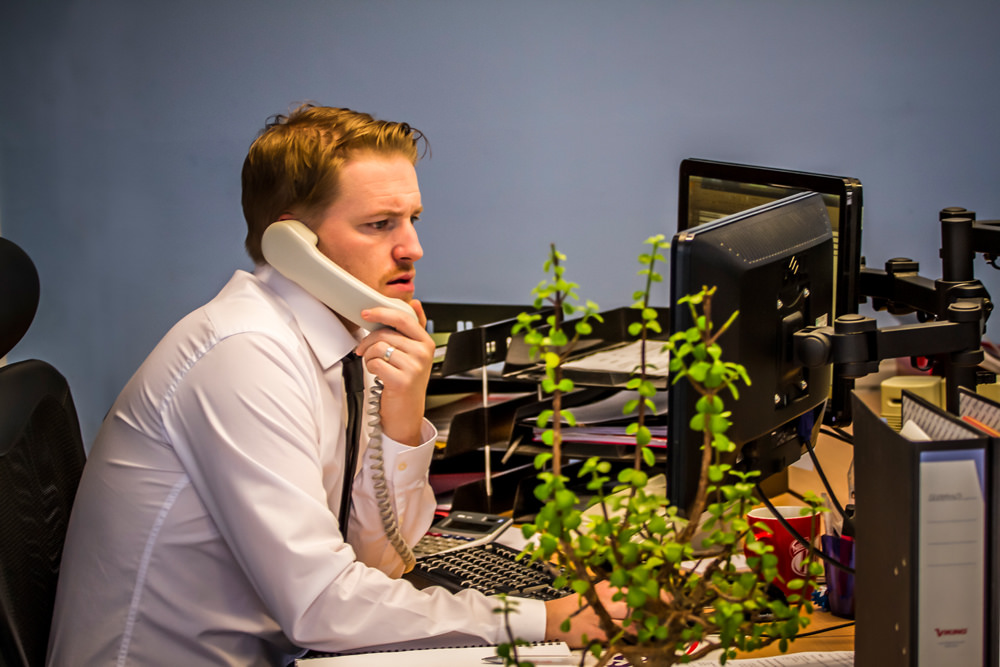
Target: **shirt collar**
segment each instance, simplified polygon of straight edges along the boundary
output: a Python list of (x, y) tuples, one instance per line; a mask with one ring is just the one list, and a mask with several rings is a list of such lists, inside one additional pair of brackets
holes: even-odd
[(324, 370), (329, 369), (355, 348), (358, 343), (368, 332), (362, 329), (357, 332), (357, 336), (351, 334), (337, 315), (327, 306), (317, 299), (296, 283), (285, 277), (268, 264), (255, 266), (254, 275), (276, 293), (286, 303), (311, 349)]

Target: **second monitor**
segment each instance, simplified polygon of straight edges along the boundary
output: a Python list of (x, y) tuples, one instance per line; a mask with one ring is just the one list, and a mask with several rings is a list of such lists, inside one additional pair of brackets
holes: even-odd
[[(688, 330), (693, 323), (688, 306), (678, 301), (686, 295), (695, 294), (705, 286), (717, 288), (712, 303), (712, 317), (717, 327), (736, 311), (740, 314), (719, 340), (724, 360), (744, 365), (753, 385), (741, 389), (738, 402), (724, 396), (733, 423), (727, 435), (740, 449), (741, 467), (760, 470), (764, 478), (799, 459), (804, 440), (814, 438), (831, 383), (832, 366), (828, 364), (809, 369), (797, 364), (792, 349), (794, 333), (808, 326), (822, 327), (832, 323), (833, 295), (833, 237), (828, 214), (820, 194), (802, 193), (676, 233), (671, 246), (671, 333)], [(702, 433), (693, 431), (688, 424), (700, 395), (686, 379), (671, 380), (668, 413), (667, 488), (669, 499), (680, 508), (690, 507), (700, 476)]]
[[(860, 300), (858, 280), (861, 263), (861, 236), (863, 203), (861, 182), (856, 178), (717, 161), (690, 158), (682, 161), (679, 172), (678, 232), (683, 230), (801, 192), (815, 192), (820, 194), (829, 215), (833, 237), (833, 308), (831, 322), (840, 315), (857, 313)], [(829, 402), (823, 418), (831, 425), (843, 426), (850, 423), (850, 394), (854, 382), (834, 373)]]

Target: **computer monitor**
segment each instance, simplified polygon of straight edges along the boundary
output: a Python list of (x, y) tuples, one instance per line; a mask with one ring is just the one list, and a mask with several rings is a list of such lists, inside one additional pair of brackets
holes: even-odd
[[(738, 468), (760, 470), (764, 479), (799, 459), (805, 439), (815, 438), (831, 382), (832, 365), (808, 369), (794, 363), (793, 334), (805, 326), (829, 326), (833, 310), (833, 234), (826, 204), (818, 193), (802, 193), (678, 232), (671, 243), (670, 330), (675, 333), (693, 326), (688, 306), (677, 301), (706, 287), (717, 287), (712, 302), (712, 316), (717, 326), (739, 311), (730, 329), (718, 339), (725, 359), (744, 365), (753, 385), (741, 389), (739, 401), (723, 396), (733, 424), (727, 434), (736, 444)], [(685, 377), (675, 383), (673, 376), (670, 385), (668, 409), (667, 488), (669, 500), (684, 510), (694, 498), (700, 471), (702, 435), (688, 427), (698, 395)]]
[[(857, 178), (845, 177), (691, 158), (682, 161), (679, 172), (678, 232), (701, 224), (800, 192), (815, 192), (821, 195), (831, 222), (834, 247), (834, 306), (831, 321), (840, 315), (857, 313), (860, 300), (858, 278), (861, 264), (862, 184)], [(839, 376), (835, 371), (824, 417), (826, 423), (843, 427), (850, 423), (850, 395), (855, 381)]]

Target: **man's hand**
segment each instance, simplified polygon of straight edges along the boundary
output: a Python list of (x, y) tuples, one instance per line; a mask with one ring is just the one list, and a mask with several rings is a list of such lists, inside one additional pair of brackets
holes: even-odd
[[(572, 595), (546, 602), (546, 640), (564, 641), (573, 648), (585, 648), (582, 637), (585, 633), (589, 640), (603, 640), (607, 638), (603, 629), (601, 628), (597, 614), (588, 606), (580, 609), (578, 596)], [(598, 594), (610, 616), (615, 619), (622, 619), (627, 611), (625, 601), (614, 602), (611, 598), (617, 590), (604, 581), (595, 586)], [(563, 632), (560, 626), (565, 619), (572, 617), (569, 632)]]
[(435, 344), (425, 329), (426, 317), (420, 302), (414, 299), (410, 304), (417, 315), (418, 322), (403, 313), (388, 308), (378, 307), (362, 311), (365, 321), (382, 323), (387, 326), (371, 333), (356, 347), (356, 353), (364, 358), (367, 369), (382, 381), (384, 387), (380, 412), (383, 432), (387, 437), (406, 445), (415, 446), (421, 443), (420, 435), (427, 388), (434, 356)]

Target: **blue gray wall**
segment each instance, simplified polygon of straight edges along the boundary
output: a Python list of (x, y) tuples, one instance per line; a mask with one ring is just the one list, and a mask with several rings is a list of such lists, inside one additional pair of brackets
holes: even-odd
[[(568, 254), (570, 275), (603, 307), (625, 305), (636, 284), (634, 258), (646, 236), (675, 228), (677, 166), (688, 156), (855, 176), (865, 185), (864, 253), (875, 267), (892, 256), (914, 256), (930, 278), (939, 276), (937, 210), (957, 204), (1000, 219), (998, 99), (1000, 4), (984, 0), (803, 0), (659, 1), (517, 0), (344, 1), (176, 0), (169, 2), (35, 0), (4, 3), (0, 34), (0, 231), (32, 254), (42, 275), (43, 297), (34, 327), (9, 358), (43, 357), (61, 368), (71, 380), (87, 440), (127, 379), (171, 323), (212, 296), (236, 268), (247, 268), (239, 203), (239, 170), (247, 147), (266, 117), (302, 100), (352, 107), (419, 127), (430, 138), (434, 154), (418, 168), (427, 213), (420, 225), (426, 256), (418, 266), (418, 296), (426, 300), (527, 303), (550, 240)], [(1000, 281), (981, 263), (976, 269), (995, 295)]]

